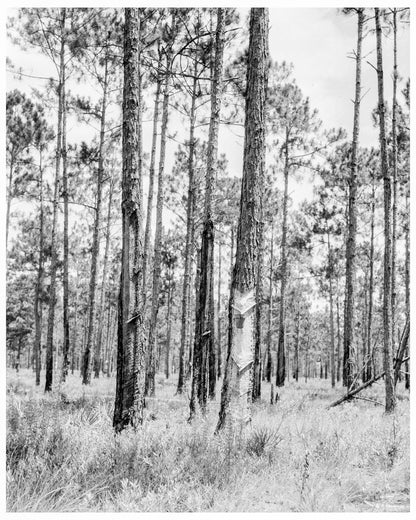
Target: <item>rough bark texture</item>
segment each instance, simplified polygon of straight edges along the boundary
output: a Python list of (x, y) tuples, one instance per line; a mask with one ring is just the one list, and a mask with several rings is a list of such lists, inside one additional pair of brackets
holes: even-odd
[[(245, 117), (245, 134), (242, 184), (237, 239), (236, 261), (233, 273), (229, 317), (230, 343), (228, 349), (226, 372), (224, 378), (221, 399), (221, 406), (217, 431), (227, 423), (242, 426), (251, 419), (251, 391), (255, 336), (253, 314), (253, 306), (242, 315), (233, 306), (241, 304), (239, 296), (254, 297), (255, 291), (258, 248), (258, 225), (261, 198), (265, 186), (259, 185), (259, 179), (264, 179), (265, 157), (265, 111), (268, 69), (268, 10), (263, 8), (252, 8), (250, 12), (250, 36), (248, 56), (247, 87)], [(240, 364), (241, 356), (236, 340), (237, 335), (245, 339), (251, 347), (247, 350), (244, 364)], [(240, 332), (236, 333), (238, 325)]]
[(354, 335), (355, 315), (356, 271), (356, 248), (357, 218), (356, 211), (358, 155), (359, 135), (359, 125), (361, 94), (361, 79), (362, 45), (364, 18), (364, 9), (357, 9), (358, 21), (358, 28), (356, 58), (356, 77), (354, 107), (353, 134), (350, 169), (348, 207), (348, 226), (346, 244), (346, 265), (345, 278), (346, 282), (345, 291), (344, 316), (344, 344), (343, 367), (343, 384), (349, 388), (353, 382), (357, 371), (356, 362), (356, 348)]
[(165, 376), (168, 380), (170, 373), (170, 349), (171, 341), (172, 319), (172, 304), (173, 296), (172, 277), (172, 273), (169, 281), (168, 294), (168, 298), (167, 321), (167, 333), (166, 344), (165, 367)]
[(83, 384), (90, 384), (91, 380), (91, 374), (94, 357), (94, 347), (96, 318), (97, 314), (96, 305), (97, 281), (97, 271), (100, 246), (101, 209), (102, 203), (102, 189), (104, 173), (104, 144), (106, 116), (107, 92), (107, 75), (108, 60), (105, 61), (104, 86), (101, 110), (100, 135), (97, 180), (95, 216), (92, 245), (91, 264), (91, 269), (89, 287), (89, 308), (88, 306), (89, 317), (87, 341), (83, 359)]
[(395, 393), (393, 377), (393, 357), (391, 331), (391, 230), (391, 180), (388, 168), (386, 136), (383, 74), (382, 39), (379, 10), (375, 7), (376, 42), (377, 40), (377, 68), (378, 90), (378, 109), (380, 133), (379, 135), (380, 143), (381, 171), (384, 187), (384, 271), (383, 292), (384, 348), (384, 363), (386, 395), (385, 406), (386, 413), (392, 412), (395, 407)]
[(218, 247), (218, 269), (217, 292), (217, 340), (216, 373), (216, 377), (221, 378), (222, 364), (221, 335), (222, 330), (221, 329), (221, 278), (222, 274), (221, 267), (222, 262), (221, 247), (221, 242), (219, 242)]
[(61, 381), (65, 381), (68, 373), (69, 365), (70, 335), (69, 324), (69, 240), (68, 231), (69, 219), (68, 196), (68, 176), (67, 167), (66, 122), (67, 116), (65, 80), (63, 86), (63, 102), (62, 137), (62, 193), (64, 201), (64, 223), (63, 246), (63, 337), (62, 362)]
[[(410, 233), (409, 210), (409, 196), (407, 191), (406, 193), (406, 213), (405, 236), (405, 298), (406, 314), (410, 317)], [(410, 390), (410, 369), (409, 362), (407, 359), (405, 366), (405, 388)], [(407, 348), (407, 352), (409, 351)]]
[(281, 250), (281, 280), (280, 295), (279, 318), (278, 341), (277, 359), (276, 380), (276, 386), (280, 387), (284, 385), (286, 373), (285, 333), (285, 298), (287, 279), (287, 248), (286, 244), (287, 240), (287, 223), (288, 201), (288, 182), (289, 170), (288, 147), (288, 131), (286, 137), (285, 153), (284, 176), (283, 212)]
[[(195, 412), (195, 399), (198, 395), (198, 402), (201, 410), (205, 411), (208, 389), (205, 382), (209, 380), (209, 392), (210, 398), (214, 398), (216, 380), (214, 328), (214, 280), (213, 273), (214, 259), (214, 228), (212, 220), (212, 196), (217, 169), (219, 123), (221, 104), (222, 78), (224, 43), (224, 12), (223, 8), (217, 8), (217, 23), (215, 41), (215, 54), (211, 86), (211, 109), (207, 153), (207, 163), (204, 208), (204, 218), (201, 242), (201, 266), (199, 280), (198, 302), (196, 313), (193, 364), (192, 387), (190, 407), (191, 418)], [(204, 360), (208, 360), (209, 378), (206, 378)]]
[(398, 160), (397, 137), (397, 85), (398, 77), (397, 54), (397, 10), (395, 7), (393, 10), (393, 88), (392, 111), (392, 175), (393, 189), (392, 212), (392, 250), (391, 273), (391, 301), (392, 351), (395, 352), (395, 341), (397, 328), (396, 321), (396, 302), (397, 298), (396, 289), (396, 255), (397, 227), (397, 164)]
[[(168, 119), (169, 113), (170, 83), (170, 75), (172, 63), (172, 44), (170, 44), (166, 53), (166, 72), (163, 101), (160, 152), (158, 175), (158, 188), (156, 210), (156, 223), (154, 245), (151, 314), (149, 324), (148, 349), (148, 361), (146, 375), (146, 395), (154, 396), (155, 392), (155, 347), (157, 331), (157, 319), (159, 307), (159, 294), (161, 267), (161, 260), (162, 222), (164, 198), (164, 173), (166, 149)], [(172, 14), (172, 29), (175, 24), (175, 19)]]
[(367, 329), (366, 338), (367, 342), (366, 353), (366, 357), (367, 365), (365, 377), (366, 381), (371, 379), (372, 375), (372, 360), (373, 356), (372, 349), (372, 335), (373, 313), (373, 303), (374, 281), (374, 249), (375, 207), (375, 173), (372, 172), (371, 218), (370, 229), (370, 240), (369, 263), (368, 301), (367, 324)]
[(330, 353), (331, 375), (331, 385), (334, 389), (335, 385), (336, 374), (335, 365), (335, 334), (334, 330), (333, 291), (333, 263), (329, 232), (327, 235), (328, 256), (329, 272), (329, 293), (330, 315), (330, 336), (331, 348)]
[(122, 187), (122, 255), (121, 278), (119, 299), (117, 352), (117, 370), (115, 408), (113, 422), (116, 431), (120, 431), (128, 425), (137, 425), (142, 423), (144, 406), (145, 366), (146, 345), (143, 327), (143, 310), (141, 297), (143, 256), (142, 175), (138, 156), (139, 140), (139, 121), (140, 103), (138, 85), (140, 26), (137, 8), (125, 8), (124, 48), (123, 126), (122, 139), (123, 170)]
[(55, 179), (53, 205), (52, 227), (51, 240), (51, 253), (50, 276), (49, 305), (47, 331), (45, 373), (45, 392), (52, 391), (53, 371), (53, 342), (56, 298), (56, 282), (58, 258), (56, 241), (59, 197), (60, 173), (60, 167), (62, 147), (62, 125), (63, 103), (63, 89), (65, 69), (65, 40), (63, 36), (65, 29), (66, 8), (62, 8), (61, 13), (61, 38), (59, 80), (58, 87), (58, 110), (57, 137), (55, 165)]

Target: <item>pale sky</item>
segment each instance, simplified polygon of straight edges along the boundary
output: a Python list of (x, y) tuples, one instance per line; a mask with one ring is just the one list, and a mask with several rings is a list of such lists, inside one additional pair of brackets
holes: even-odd
[[(324, 128), (343, 127), (351, 137), (353, 110), (352, 100), (355, 87), (355, 61), (347, 56), (356, 48), (357, 15), (342, 16), (336, 8), (269, 8), (270, 22), (269, 45), (271, 58), (279, 62), (284, 60), (294, 64), (293, 75), (304, 94), (310, 98), (312, 107), (317, 109)], [(367, 62), (375, 63), (375, 35), (373, 31), (365, 37), (363, 44), (362, 87), (363, 98), (361, 106), (360, 130), (360, 145), (365, 146), (377, 145), (378, 134), (372, 123), (371, 114), (377, 103), (377, 93), (376, 72)], [(222, 126), (220, 130), (219, 153), (226, 153), (229, 163), (229, 172), (233, 175), (242, 176), (243, 140), (235, 135), (243, 135), (243, 129)], [(55, 75), (50, 63), (47, 59), (32, 51), (25, 52), (8, 43), (7, 54), (17, 67), (22, 67), (27, 74), (46, 76)], [(399, 73), (404, 79), (399, 88), (400, 92), (409, 74), (409, 25), (404, 30), (402, 25), (398, 35), (398, 51)], [(385, 37), (383, 50), (385, 95), (387, 102), (391, 103), (392, 91), (392, 37)], [(41, 88), (44, 82), (40, 80), (24, 78), (21, 82), (7, 73), (7, 89), (19, 88), (29, 93), (31, 87)], [(169, 132), (179, 131), (183, 140), (187, 139), (187, 129), (179, 116), (171, 114)], [(69, 141), (88, 138), (88, 131), (79, 127), (75, 120), (69, 127)], [(308, 180), (304, 179), (301, 191), (295, 183), (290, 189), (296, 199), (300, 200), (311, 188), (308, 184)], [(167, 171), (171, 167), (177, 144), (169, 140), (167, 148)], [(150, 120), (144, 127), (144, 150), (150, 153), (151, 125)], [(248, 9), (241, 9), (241, 25), (246, 22)], [(370, 20), (366, 27), (373, 29), (375, 20)], [(153, 101), (149, 99), (147, 103), (150, 107)]]

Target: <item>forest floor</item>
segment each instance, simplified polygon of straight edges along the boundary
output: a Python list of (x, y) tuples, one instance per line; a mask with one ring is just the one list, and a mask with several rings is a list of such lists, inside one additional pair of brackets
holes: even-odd
[[(18, 374), (8, 369), (7, 377), (7, 511), (271, 511), (398, 511), (409, 511), (409, 394), (399, 383), (397, 409), (394, 415), (385, 416), (384, 407), (369, 401), (355, 400), (327, 410), (328, 405), (343, 394), (341, 386), (332, 389), (328, 380), (316, 380), (292, 382), (280, 390), (280, 400), (274, 405), (269, 405), (270, 385), (263, 384), (263, 399), (253, 406), (253, 422), (242, 439), (229, 431), (213, 436), (218, 415), (219, 401), (211, 402), (205, 419), (198, 418), (188, 425), (188, 396), (175, 396), (175, 378), (166, 381), (161, 373), (157, 377), (156, 398), (148, 400), (143, 427), (136, 432), (129, 430), (115, 437), (112, 427), (115, 378), (96, 378), (88, 389), (82, 386), (79, 375), (69, 376), (67, 383), (46, 397), (42, 387), (35, 388), (33, 372), (24, 369)], [(383, 382), (379, 382), (359, 396), (383, 402)]]

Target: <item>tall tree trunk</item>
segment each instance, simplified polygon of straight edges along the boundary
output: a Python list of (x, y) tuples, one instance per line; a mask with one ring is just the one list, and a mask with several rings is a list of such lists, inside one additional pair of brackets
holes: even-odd
[(38, 268), (35, 295), (34, 309), (35, 329), (34, 355), (35, 359), (35, 370), (36, 386), (40, 386), (41, 356), (41, 348), (42, 326), (43, 308), (41, 296), (43, 285), (44, 263), (44, 219), (43, 196), (43, 175), (42, 152), (42, 148), (40, 148), (39, 155), (39, 190), (40, 194), (39, 198), (40, 202), (39, 227), (39, 249)]
[(221, 267), (222, 260), (221, 255), (221, 241), (218, 244), (218, 269), (217, 292), (217, 368), (217, 372), (216, 377), (219, 379), (221, 376), (222, 363), (221, 336), (222, 331), (221, 328), (221, 278), (222, 274)]
[(356, 275), (356, 244), (357, 222), (356, 206), (357, 188), (358, 155), (359, 137), (359, 126), (361, 95), (361, 76), (362, 46), (364, 19), (364, 8), (357, 9), (358, 19), (357, 52), (356, 50), (356, 75), (354, 109), (353, 136), (351, 154), (351, 164), (349, 182), (348, 213), (348, 225), (346, 247), (346, 263), (345, 280), (346, 278), (344, 313), (344, 336), (343, 385), (349, 389), (353, 383), (357, 371), (356, 362), (356, 348), (354, 334), (355, 317)]
[(223, 8), (217, 8), (217, 22), (215, 42), (215, 55), (211, 85), (211, 109), (207, 153), (207, 163), (204, 208), (204, 218), (201, 242), (201, 267), (199, 279), (198, 303), (196, 311), (192, 383), (192, 388), (190, 404), (190, 417), (195, 414), (195, 400), (197, 396), (200, 409), (205, 412), (208, 388), (206, 386), (204, 359), (207, 358), (209, 369), (209, 397), (214, 399), (216, 381), (214, 327), (214, 280), (213, 276), (214, 254), (214, 228), (212, 218), (212, 196), (217, 169), (219, 119), (220, 119), (224, 41), (224, 12)]
[(185, 364), (185, 357), (189, 340), (189, 324), (188, 319), (190, 291), (191, 287), (192, 263), (192, 253), (194, 245), (194, 215), (195, 205), (194, 200), (195, 196), (194, 171), (195, 138), (194, 136), (196, 113), (197, 85), (197, 63), (195, 59), (194, 70), (194, 74), (191, 101), (190, 118), (189, 152), (188, 163), (188, 188), (187, 211), (187, 224), (185, 249), (182, 306), (181, 331), (178, 365), (178, 376), (177, 393), (181, 394), (184, 389), (185, 375), (186, 371)]
[(392, 238), (391, 283), (391, 321), (392, 331), (391, 335), (392, 341), (392, 352), (395, 352), (395, 341), (397, 328), (396, 319), (396, 302), (397, 298), (396, 289), (396, 263), (397, 219), (397, 164), (398, 160), (397, 139), (397, 85), (398, 77), (397, 54), (397, 10), (395, 7), (393, 10), (393, 89), (392, 112), (392, 173), (393, 189), (392, 212)]
[(327, 235), (328, 258), (329, 270), (329, 293), (330, 315), (330, 333), (331, 349), (330, 353), (331, 373), (331, 385), (333, 389), (335, 386), (336, 371), (335, 368), (335, 334), (334, 330), (333, 291), (333, 263), (329, 232)]
[[(253, 376), (253, 380), (252, 397), (253, 401), (261, 399), (261, 356), (262, 334), (262, 312), (263, 286), (264, 238), (263, 234), (264, 232), (263, 209), (261, 204), (260, 213), (260, 218), (258, 224), (258, 248), (257, 267), (256, 296), (255, 319), (255, 336), (254, 353)], [(262, 185), (264, 181), (260, 181)]]
[(65, 30), (66, 8), (61, 8), (61, 36), (60, 61), (58, 91), (58, 111), (57, 134), (57, 139), (55, 161), (55, 179), (52, 222), (51, 245), (50, 279), (49, 302), (49, 306), (47, 330), (46, 353), (45, 368), (46, 372), (45, 377), (45, 392), (52, 391), (53, 371), (53, 342), (56, 298), (56, 280), (58, 264), (58, 259), (56, 239), (58, 222), (59, 185), (60, 183), (60, 165), (62, 150), (62, 127), (63, 105), (63, 92), (65, 77)]
[(391, 331), (391, 254), (392, 250), (391, 239), (391, 180), (388, 167), (387, 154), (385, 120), (382, 49), (382, 38), (380, 20), (379, 9), (375, 7), (376, 42), (377, 40), (377, 68), (378, 90), (378, 108), (380, 132), (380, 142), (381, 172), (384, 183), (384, 262), (383, 303), (384, 337), (384, 356), (385, 386), (386, 392), (385, 409), (386, 413), (391, 413), (395, 407), (395, 393), (393, 377), (393, 357)]
[(372, 187), (371, 210), (370, 237), (369, 267), (368, 303), (367, 324), (367, 335), (366, 333), (367, 345), (366, 353), (368, 364), (367, 362), (366, 379), (368, 382), (372, 377), (372, 360), (373, 356), (372, 349), (372, 333), (373, 311), (374, 274), (374, 239), (375, 217), (375, 172), (372, 172)]
[(100, 234), (101, 218), (102, 192), (104, 173), (104, 145), (106, 117), (107, 93), (108, 61), (106, 57), (105, 64), (103, 91), (101, 110), (100, 138), (98, 164), (96, 202), (92, 247), (91, 262), (91, 268), (89, 288), (89, 319), (86, 348), (84, 353), (83, 364), (83, 384), (90, 384), (91, 380), (91, 374), (94, 357), (94, 346), (96, 318), (97, 267), (100, 248)]
[(159, 49), (158, 72), (156, 82), (156, 91), (154, 103), (153, 123), (152, 142), (149, 175), (149, 182), (147, 206), (146, 225), (145, 229), (144, 242), (143, 269), (143, 305), (146, 306), (147, 296), (147, 269), (150, 257), (151, 239), (151, 229), (154, 189), (155, 168), (156, 162), (157, 136), (157, 132), (159, 117), (160, 94), (161, 90), (162, 78), (160, 72), (162, 65), (162, 54)]
[[(167, 51), (166, 58), (166, 76), (165, 80), (162, 115), (160, 154), (158, 174), (158, 187), (156, 211), (156, 223), (154, 243), (153, 275), (152, 284), (152, 298), (148, 337), (148, 361), (146, 373), (146, 387), (145, 391), (146, 395), (153, 396), (155, 393), (155, 346), (157, 331), (157, 319), (159, 307), (159, 294), (161, 267), (161, 253), (162, 227), (163, 223), (162, 219), (164, 199), (164, 174), (166, 147), (168, 118), (169, 114), (170, 83), (170, 79), (172, 63), (172, 45), (170, 45)], [(174, 15), (172, 15), (172, 29), (176, 21)]]
[[(410, 231), (409, 212), (409, 198), (408, 191), (406, 191), (406, 212), (405, 235), (405, 299), (406, 315), (410, 317), (410, 236), (409, 229)], [(410, 390), (410, 372), (409, 359), (405, 363), (405, 388)], [(408, 357), (409, 347), (407, 346), (406, 358)]]
[(296, 382), (298, 382), (299, 374), (299, 347), (300, 325), (300, 310), (299, 308), (300, 304), (298, 301), (298, 307), (296, 323), (296, 327), (295, 346), (295, 374), (294, 372)]
[(141, 94), (138, 87), (140, 71), (139, 49), (140, 43), (140, 22), (137, 8), (125, 8), (124, 46), (123, 128), (122, 139), (123, 172), (122, 185), (122, 257), (118, 319), (117, 358), (117, 370), (115, 406), (113, 424), (117, 432), (129, 425), (135, 426), (143, 422), (145, 375), (146, 344), (144, 332), (143, 308), (141, 296), (142, 292), (143, 221), (142, 208), (142, 180), (141, 159), (138, 154), (139, 146), (139, 132), (141, 132)]
[(289, 138), (288, 131), (286, 131), (285, 155), (284, 172), (284, 184), (283, 207), (282, 235), (281, 248), (281, 280), (280, 295), (279, 318), (278, 344), (277, 359), (276, 382), (276, 386), (280, 387), (284, 385), (286, 368), (285, 339), (285, 298), (287, 279), (287, 248), (286, 244), (287, 238), (287, 218), (288, 196), (288, 181), (289, 169), (288, 144)]
[(273, 220), (271, 226), (270, 251), (270, 257), (269, 280), (269, 297), (268, 320), (267, 347), (266, 376), (266, 381), (270, 383), (272, 376), (272, 357), (271, 353), (272, 335), (272, 318), (273, 306), (273, 281), (274, 255), (273, 248), (274, 244), (273, 229)]
[(68, 191), (67, 156), (66, 134), (67, 130), (66, 119), (67, 121), (66, 96), (66, 90), (64, 81), (63, 90), (62, 143), (62, 192), (64, 204), (64, 223), (63, 246), (63, 335), (62, 362), (61, 381), (65, 381), (68, 373), (69, 365), (70, 335), (69, 326), (69, 243), (68, 228), (69, 224)]
[(170, 355), (171, 337), (172, 323), (171, 325), (172, 317), (172, 301), (173, 297), (172, 276), (172, 272), (169, 280), (168, 295), (167, 323), (167, 333), (166, 344), (165, 367), (165, 376), (168, 380), (170, 373)]
[(105, 298), (105, 293), (107, 282), (107, 278), (108, 262), (110, 241), (111, 219), (111, 210), (113, 194), (113, 180), (110, 179), (108, 204), (107, 215), (107, 221), (105, 239), (105, 249), (103, 263), (102, 279), (101, 283), (100, 294), (99, 308), (97, 324), (97, 340), (94, 359), (94, 377), (98, 378), (100, 373), (102, 344), (102, 337), (103, 327), (99, 325), (103, 322)]
[(248, 56), (243, 173), (237, 240), (236, 263), (233, 271), (229, 326), (231, 339), (228, 349), (227, 362), (221, 397), (221, 405), (217, 431), (227, 423), (242, 426), (251, 419), (251, 391), (254, 355), (253, 346), (255, 339), (254, 309), (256, 296), (256, 281), (257, 257), (259, 253), (258, 234), (258, 223), (264, 186), (259, 182), (264, 180), (265, 158), (266, 95), (269, 60), (268, 53), (268, 10), (263, 8), (252, 8), (250, 12), (250, 35)]

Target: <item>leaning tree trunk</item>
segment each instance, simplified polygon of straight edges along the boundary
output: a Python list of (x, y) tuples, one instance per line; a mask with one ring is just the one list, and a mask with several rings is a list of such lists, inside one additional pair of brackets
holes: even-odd
[(233, 271), (229, 318), (230, 342), (228, 347), (227, 362), (221, 397), (221, 405), (217, 431), (227, 424), (235, 424), (241, 427), (251, 419), (251, 390), (253, 371), (255, 331), (254, 322), (254, 307), (256, 303), (256, 275), (258, 250), (258, 223), (264, 186), (259, 181), (264, 181), (265, 157), (266, 95), (269, 60), (268, 55), (268, 10), (263, 8), (252, 8), (250, 12), (250, 36), (248, 56), (243, 173), (237, 239), (236, 261)]
[(200, 409), (205, 413), (207, 394), (204, 359), (208, 359), (209, 369), (209, 392), (210, 398), (214, 398), (216, 381), (215, 364), (214, 319), (214, 293), (213, 267), (214, 263), (214, 227), (212, 219), (212, 196), (217, 169), (219, 121), (220, 117), (223, 68), (224, 36), (224, 12), (223, 8), (217, 8), (217, 22), (215, 44), (215, 55), (211, 88), (211, 111), (208, 140), (206, 180), (204, 207), (204, 218), (201, 242), (201, 266), (199, 280), (198, 302), (196, 312), (193, 363), (192, 386), (190, 405), (190, 417), (195, 414), (195, 400), (197, 396)]
[(40, 386), (41, 356), (42, 317), (43, 313), (43, 308), (41, 298), (41, 293), (43, 285), (44, 263), (44, 220), (43, 197), (43, 175), (42, 152), (42, 148), (40, 148), (39, 155), (39, 173), (40, 177), (39, 181), (40, 203), (39, 228), (39, 249), (38, 268), (36, 286), (34, 308), (35, 332), (34, 352), (35, 360), (35, 371), (36, 385)]
[(62, 126), (63, 104), (63, 92), (65, 77), (65, 29), (66, 9), (62, 7), (61, 30), (60, 65), (59, 72), (58, 95), (58, 109), (57, 138), (55, 162), (55, 180), (53, 204), (51, 243), (50, 282), (49, 297), (49, 306), (47, 331), (45, 371), (45, 392), (52, 391), (53, 371), (53, 342), (56, 298), (56, 282), (58, 263), (57, 245), (56, 243), (59, 195), (60, 173), (60, 165), (62, 149)]
[(117, 370), (115, 406), (113, 424), (117, 432), (129, 425), (135, 426), (143, 422), (145, 375), (146, 343), (144, 332), (142, 294), (143, 217), (142, 212), (142, 179), (141, 162), (138, 158), (141, 102), (138, 85), (140, 72), (139, 68), (140, 22), (137, 8), (125, 8), (124, 46), (123, 128), (122, 139), (123, 174), (122, 179), (122, 257), (118, 319), (117, 358)]
[(101, 204), (102, 206), (102, 189), (104, 173), (104, 145), (106, 117), (107, 91), (108, 59), (105, 59), (105, 64), (103, 96), (101, 110), (100, 138), (98, 163), (96, 204), (92, 246), (91, 264), (91, 268), (89, 288), (89, 319), (86, 348), (84, 353), (83, 362), (83, 384), (90, 384), (91, 380), (91, 374), (94, 357), (94, 347), (96, 316), (97, 268), (100, 246)]
[(356, 250), (357, 216), (356, 211), (358, 156), (359, 136), (359, 127), (361, 92), (361, 70), (363, 29), (364, 21), (364, 8), (357, 9), (358, 19), (358, 29), (356, 59), (356, 76), (354, 108), (353, 136), (351, 154), (351, 164), (349, 180), (348, 215), (348, 225), (346, 245), (346, 265), (345, 278), (346, 282), (345, 291), (344, 318), (344, 344), (343, 367), (343, 385), (350, 389), (355, 379), (355, 375), (357, 371), (356, 362), (356, 348), (354, 334), (355, 319), (356, 267)]
[[(167, 134), (167, 129), (169, 112), (170, 84), (170, 74), (172, 63), (172, 47), (170, 44), (166, 57), (166, 76), (165, 80), (162, 115), (160, 154), (158, 176), (158, 187), (156, 211), (156, 223), (154, 243), (153, 273), (152, 286), (152, 298), (148, 337), (148, 361), (146, 373), (146, 387), (145, 391), (146, 395), (153, 396), (155, 393), (155, 345), (157, 333), (157, 319), (159, 307), (159, 294), (161, 267), (162, 228), (163, 222), (162, 218), (164, 199), (164, 174)], [(172, 15), (172, 27), (174, 27), (175, 19)]]
[(189, 340), (189, 328), (188, 324), (189, 300), (191, 284), (193, 242), (194, 216), (195, 205), (194, 202), (195, 195), (194, 174), (195, 138), (194, 136), (196, 113), (197, 85), (197, 65), (195, 60), (193, 84), (191, 100), (190, 119), (189, 151), (188, 164), (188, 187), (187, 210), (187, 223), (185, 249), (182, 306), (181, 331), (179, 353), (177, 394), (181, 394), (184, 390), (185, 376), (186, 375), (185, 364), (186, 347)]
[(287, 218), (288, 196), (288, 183), (289, 167), (288, 146), (289, 136), (287, 130), (286, 134), (285, 153), (284, 176), (283, 214), (282, 229), (281, 252), (281, 280), (280, 295), (279, 318), (278, 343), (277, 358), (276, 381), (276, 386), (280, 387), (284, 385), (286, 372), (285, 338), (285, 298), (287, 279), (287, 247), (286, 243), (287, 239)]
[(380, 150), (381, 164), (381, 173), (383, 178), (384, 190), (384, 256), (383, 309), (384, 331), (384, 363), (386, 396), (385, 405), (386, 414), (394, 411), (395, 405), (395, 394), (393, 374), (393, 357), (391, 331), (391, 256), (392, 252), (391, 241), (391, 180), (388, 165), (386, 138), (385, 115), (383, 73), (382, 48), (382, 38), (380, 20), (379, 9), (375, 7), (375, 16), (377, 52), (378, 105)]

